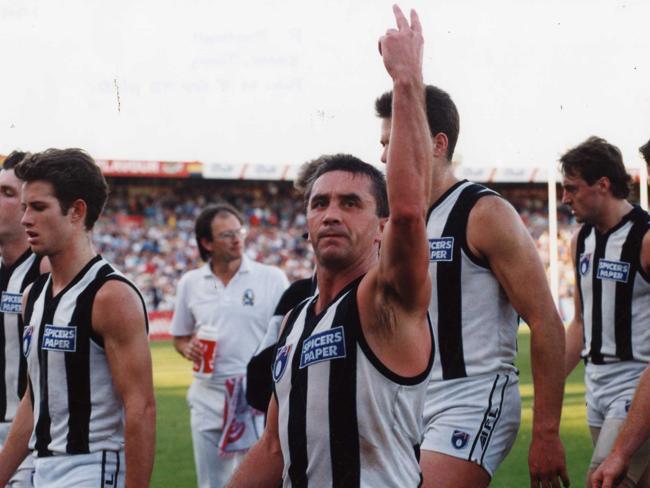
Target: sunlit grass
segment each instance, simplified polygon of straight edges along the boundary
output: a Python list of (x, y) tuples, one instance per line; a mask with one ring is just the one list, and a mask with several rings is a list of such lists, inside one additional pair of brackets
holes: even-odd
[[(175, 352), (170, 342), (158, 342), (151, 345), (154, 365), (154, 379), (157, 399), (158, 421), (156, 461), (152, 486), (166, 488), (196, 487), (188, 409), (185, 397), (192, 378), (189, 363)], [(591, 442), (587, 426), (584, 399), (583, 368), (581, 364), (570, 376), (565, 389), (565, 397), (562, 415), (561, 436), (565, 447), (572, 486), (584, 486), (584, 477), (591, 453)], [(529, 486), (527, 458), (531, 435), (533, 392), (529, 352), (529, 333), (519, 333), (519, 354), (517, 366), (520, 370), (520, 385), (522, 396), (522, 424), (516, 444), (506, 460), (497, 472), (491, 486), (497, 488), (519, 488)]]

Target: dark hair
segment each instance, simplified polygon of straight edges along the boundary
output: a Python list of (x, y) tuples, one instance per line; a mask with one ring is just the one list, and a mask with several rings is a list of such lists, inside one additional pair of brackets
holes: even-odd
[(5, 159), (2, 166), (2, 169), (7, 170), (11, 170), (25, 158), (27, 154), (26, 152), (15, 150), (10, 153)]
[(108, 186), (100, 169), (91, 156), (84, 151), (76, 148), (62, 149), (51, 148), (39, 153), (27, 155), (15, 168), (16, 176), (24, 181), (29, 182), (42, 180), (52, 184), (56, 197), (59, 202), (62, 212), (65, 216), (74, 201), (81, 199), (86, 203), (87, 209), (84, 225), (87, 230), (91, 230), (103, 209), (108, 196)]
[(643, 156), (647, 164), (650, 165), (650, 139), (648, 142), (639, 148), (639, 150)]
[(372, 187), (372, 191), (376, 204), (376, 215), (381, 218), (388, 217), (389, 213), (388, 201), (385, 177), (378, 169), (349, 154), (337, 154), (335, 155), (324, 155), (317, 159), (322, 162), (317, 168), (305, 191), (305, 203), (307, 204), (309, 200), (314, 182), (322, 175), (334, 171), (344, 171), (356, 175), (360, 174), (368, 176), (371, 181)]
[[(446, 156), (448, 161), (452, 160), (460, 129), (459, 114), (455, 104), (448, 93), (432, 85), (426, 85), (425, 89), (426, 101), (426, 113), (430, 132), (432, 137), (439, 133), (443, 133), (447, 136), (448, 142), (447, 154)], [(392, 114), (392, 90), (385, 93), (375, 100), (375, 105), (376, 115), (383, 119), (391, 118)]]
[(618, 198), (626, 198), (630, 192), (631, 177), (626, 171), (620, 150), (602, 138), (592, 136), (582, 143), (564, 154), (560, 159), (562, 172), (567, 175), (584, 179), (589, 185), (593, 185), (598, 180), (603, 177), (610, 179), (612, 195)]
[(298, 173), (294, 181), (293, 185), (296, 190), (303, 194), (305, 193), (313, 180), (315, 174), (319, 166), (324, 163), (323, 157), (319, 157), (303, 164), (299, 167)]
[(201, 239), (206, 239), (211, 242), (213, 238), (211, 225), (216, 216), (222, 214), (232, 214), (243, 226), (244, 219), (241, 213), (234, 207), (227, 203), (218, 203), (206, 207), (199, 215), (195, 223), (195, 233), (198, 249), (202, 260), (208, 262), (211, 253), (201, 245)]

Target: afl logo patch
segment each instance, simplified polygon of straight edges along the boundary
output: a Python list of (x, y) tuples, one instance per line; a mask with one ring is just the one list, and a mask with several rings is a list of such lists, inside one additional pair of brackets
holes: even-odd
[(254, 304), (255, 296), (253, 290), (249, 288), (245, 290), (243, 295), (242, 298), (242, 304), (245, 306), (253, 306)]
[(288, 344), (290, 345), (285, 345), (278, 350), (276, 356), (273, 366), (272, 375), (275, 382), (279, 381), (283, 375), (287, 365), (288, 359), (290, 353), (292, 348), (292, 344)]
[(592, 254), (589, 253), (581, 255), (579, 263), (579, 271), (581, 275), (581, 276), (585, 276), (588, 272), (590, 267), (591, 255)]
[(454, 430), (451, 438), (451, 442), (452, 446), (456, 449), (463, 449), (467, 445), (470, 438), (469, 434), (465, 432), (457, 430)]
[(23, 351), (24, 356), (27, 357), (30, 351), (31, 344), (32, 340), (33, 330), (34, 329), (33, 325), (29, 325), (24, 328), (23, 335), (22, 345)]

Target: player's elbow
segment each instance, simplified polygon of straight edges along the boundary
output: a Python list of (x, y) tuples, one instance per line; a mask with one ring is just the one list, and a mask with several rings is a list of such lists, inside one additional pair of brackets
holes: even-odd
[(391, 225), (399, 228), (405, 231), (412, 231), (421, 229), (423, 227), (425, 219), (423, 208), (417, 205), (400, 205), (395, 208), (391, 205), (390, 219)]

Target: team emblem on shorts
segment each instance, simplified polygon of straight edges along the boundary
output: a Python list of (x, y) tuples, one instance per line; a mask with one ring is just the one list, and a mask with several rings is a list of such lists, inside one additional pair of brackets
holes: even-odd
[(585, 276), (589, 270), (589, 268), (591, 257), (591, 255), (592, 254), (589, 253), (581, 255), (579, 263), (579, 269), (581, 276)]
[(288, 344), (283, 346), (277, 351), (276, 358), (273, 365), (272, 375), (275, 382), (279, 381), (283, 375), (287, 365), (288, 357), (290, 353), (292, 348), (292, 344)]
[(242, 304), (245, 306), (253, 306), (255, 298), (253, 290), (249, 288), (245, 290), (243, 295), (242, 298)]
[(470, 438), (469, 434), (465, 432), (457, 430), (454, 430), (451, 438), (451, 442), (452, 446), (456, 449), (463, 449), (467, 445)]
[(23, 341), (22, 343), (24, 356), (27, 357), (30, 351), (31, 344), (32, 340), (33, 330), (34, 329), (33, 325), (29, 325), (24, 328), (23, 335)]

